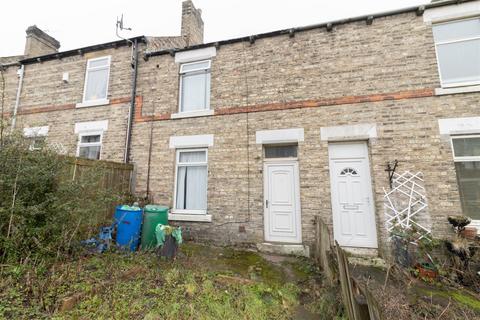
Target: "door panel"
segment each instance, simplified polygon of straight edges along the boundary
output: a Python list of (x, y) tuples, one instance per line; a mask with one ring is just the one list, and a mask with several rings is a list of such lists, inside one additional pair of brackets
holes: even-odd
[(371, 180), (368, 156), (368, 151), (366, 143), (341, 143), (329, 145), (331, 191), (333, 220), (334, 224), (334, 236), (341, 246), (364, 247), (373, 248), (377, 248), (377, 240)]
[(301, 243), (300, 208), (298, 178), (298, 164), (295, 162), (287, 162), (283, 163), (265, 163), (265, 177), (265, 237), (266, 241), (297, 243)]

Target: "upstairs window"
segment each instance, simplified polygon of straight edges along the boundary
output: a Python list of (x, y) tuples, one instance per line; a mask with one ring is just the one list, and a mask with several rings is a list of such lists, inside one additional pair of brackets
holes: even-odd
[(454, 136), (452, 139), (452, 144), (457, 178), (463, 213), (474, 220), (480, 221), (480, 136)]
[(110, 56), (104, 57), (87, 60), (87, 67), (85, 79), (85, 84), (84, 91), (83, 102), (99, 102), (103, 101), (107, 99), (109, 77), (110, 67)]
[(207, 165), (207, 149), (186, 149), (184, 150), (177, 150), (176, 186), (175, 201), (175, 210), (177, 213), (204, 214), (206, 213), (207, 205), (207, 178), (208, 174)]
[(84, 133), (79, 135), (79, 139), (77, 155), (78, 157), (96, 160), (100, 159), (101, 150), (102, 142), (102, 133)]
[(449, 87), (475, 85), (480, 84), (480, 17), (475, 18), (437, 24), (433, 26), (433, 31), (442, 86), (443, 87)]
[(200, 111), (209, 109), (210, 99), (210, 86), (211, 72), (210, 74), (211, 63), (210, 59), (209, 60), (182, 64), (180, 67), (180, 113)]

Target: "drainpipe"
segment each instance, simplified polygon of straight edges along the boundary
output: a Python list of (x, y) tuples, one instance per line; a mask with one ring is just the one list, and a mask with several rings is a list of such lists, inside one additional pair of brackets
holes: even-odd
[(20, 101), (21, 90), (22, 90), (24, 74), (25, 66), (23, 63), (17, 73), (19, 76), (19, 80), (16, 97), (13, 113), (11, 125), (11, 132), (13, 132), (15, 128), (16, 122), (16, 118), (19, 105)]
[(131, 103), (129, 111), (126, 136), (125, 147), (124, 162), (129, 164), (130, 160), (131, 141), (133, 122), (135, 108), (136, 92), (137, 85), (138, 63), (138, 40), (135, 40), (132, 44), (133, 48), (132, 49), (132, 66), (133, 70), (132, 75)]

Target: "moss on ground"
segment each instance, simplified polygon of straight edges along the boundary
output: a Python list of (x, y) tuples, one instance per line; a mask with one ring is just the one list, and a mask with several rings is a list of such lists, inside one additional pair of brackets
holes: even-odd
[[(286, 281), (282, 275), (284, 271), (283, 266), (267, 261), (260, 255), (253, 252), (186, 244), (176, 261), (161, 260), (153, 253), (128, 253), (114, 252), (92, 256), (61, 264), (41, 272), (29, 268), (7, 267), (1, 269), (0, 292), (0, 318), (14, 319), (112, 319), (295, 319), (302, 293), (303, 288), (297, 284), (304, 280), (304, 271), (298, 266), (299, 281)], [(74, 300), (72, 307), (61, 310), (66, 300)]]
[(467, 293), (454, 290), (447, 290), (428, 288), (417, 288), (420, 292), (428, 296), (439, 298), (443, 298), (447, 300), (451, 298), (463, 305), (476, 311), (480, 311), (480, 302), (477, 298), (472, 296)]

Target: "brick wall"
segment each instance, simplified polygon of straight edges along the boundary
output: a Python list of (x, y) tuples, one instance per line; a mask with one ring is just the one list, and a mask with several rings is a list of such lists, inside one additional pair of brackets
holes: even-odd
[[(143, 98), (142, 110), (138, 110), (134, 131), (132, 155), (137, 167), (137, 190), (140, 194), (146, 191), (149, 138), (152, 131), (153, 143), (150, 176), (150, 192), (155, 202), (173, 205), (175, 152), (168, 148), (169, 136), (181, 135), (215, 134), (215, 145), (209, 149), (208, 212), (212, 215), (213, 223), (183, 223), (197, 239), (210, 240), (221, 243), (250, 243), (263, 241), (263, 173), (262, 146), (255, 143), (255, 131), (262, 130), (303, 127), (306, 141), (299, 143), (300, 183), (303, 236), (305, 243), (312, 243), (314, 237), (313, 218), (318, 213), (332, 226), (327, 143), (320, 140), (320, 127), (376, 122), (379, 138), (369, 141), (369, 146), (380, 249), (384, 251), (386, 235), (384, 225), (383, 188), (388, 188), (388, 175), (384, 170), (387, 161), (399, 160), (399, 170), (422, 171), (425, 176), (427, 195), (435, 234), (439, 236), (448, 233), (446, 215), (461, 212), (454, 168), (449, 142), (440, 139), (437, 118), (477, 115), (479, 97), (478, 93), (435, 97), (434, 90), (439, 84), (431, 27), (424, 24), (422, 18), (412, 13), (375, 19), (370, 26), (362, 22), (336, 26), (332, 32), (320, 29), (296, 33), (292, 39), (286, 35), (257, 40), (254, 44), (246, 42), (221, 46), (212, 60), (211, 104), (216, 116), (187, 119), (168, 120), (178, 109), (178, 66), (170, 55), (152, 57), (140, 67), (139, 95)], [(239, 226), (245, 226), (246, 233), (239, 232)]]

